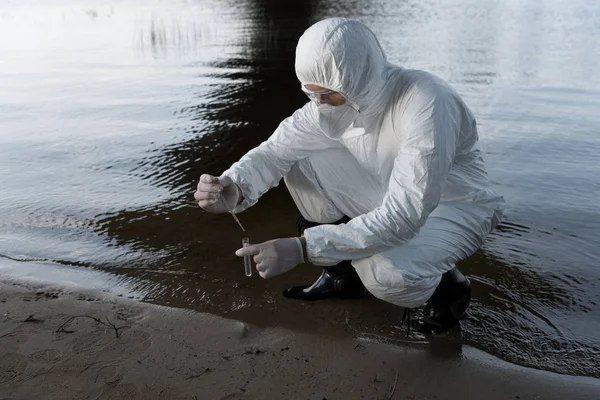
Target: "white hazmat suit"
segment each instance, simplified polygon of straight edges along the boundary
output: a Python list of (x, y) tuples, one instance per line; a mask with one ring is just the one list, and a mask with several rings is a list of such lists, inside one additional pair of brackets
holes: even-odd
[(340, 107), (338, 115), (340, 123), (332, 123), (330, 114), (319, 110), (315, 102), (310, 102), (282, 122), (270, 138), (244, 156), (223, 174), (231, 178), (241, 189), (244, 199), (233, 211), (239, 212), (255, 204), (261, 196), (283, 178), (302, 215), (309, 221), (331, 223), (346, 215), (353, 219), (346, 224), (317, 226), (304, 231), (309, 262), (326, 267), (350, 259), (364, 285), (375, 296), (399, 306), (411, 308), (423, 305), (433, 293), (443, 273), (453, 268), (456, 262), (474, 253), (501, 219), (504, 206), (503, 198), (491, 190), (477, 142), (478, 136), (474, 117), (455, 91), (439, 78), (422, 71), (404, 69), (390, 64), (373, 32), (358, 21), (335, 18), (322, 21), (309, 28), (300, 39), (296, 52), (296, 72), (301, 83), (317, 85), (341, 93), (354, 108)]

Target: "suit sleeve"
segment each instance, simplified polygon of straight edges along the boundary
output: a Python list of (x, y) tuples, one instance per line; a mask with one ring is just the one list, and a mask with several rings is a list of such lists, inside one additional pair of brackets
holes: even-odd
[(291, 116), (282, 121), (271, 137), (256, 148), (252, 149), (222, 174), (228, 176), (241, 188), (243, 195), (243, 201), (232, 211), (240, 212), (254, 205), (263, 194), (273, 187), (277, 186), (282, 178), (288, 173), (294, 164), (316, 152), (329, 148), (341, 146), (340, 142), (326, 137), (318, 125), (318, 110), (313, 102), (309, 102)]

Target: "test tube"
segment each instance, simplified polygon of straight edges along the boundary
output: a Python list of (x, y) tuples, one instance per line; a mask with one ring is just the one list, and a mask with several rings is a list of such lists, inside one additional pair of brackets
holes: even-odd
[[(245, 274), (249, 278), (252, 274), (252, 267), (251, 256), (244, 256), (244, 260)], [(242, 247), (246, 247), (250, 246), (250, 242), (249, 238), (245, 237), (243, 238), (242, 239)]]

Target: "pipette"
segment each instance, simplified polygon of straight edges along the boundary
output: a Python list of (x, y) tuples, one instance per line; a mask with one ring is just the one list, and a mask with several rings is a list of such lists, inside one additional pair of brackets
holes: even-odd
[(245, 232), (245, 230), (238, 218), (233, 211), (233, 209), (229, 209), (229, 207), (223, 195), (221, 194), (220, 198), (221, 200), (225, 205), (227, 209), (233, 218), (237, 223), (239, 225), (243, 232)]
[(233, 211), (229, 211), (232, 216), (237, 223), (239, 225), (243, 232), (245, 232), (245, 230), (238, 218)]
[[(244, 260), (245, 274), (249, 278), (252, 274), (252, 264), (250, 256), (244, 256)], [(233, 209), (229, 209), (229, 207), (223, 195), (221, 195), (220, 198), (222, 200), (229, 212), (240, 227), (244, 233), (245, 229), (233, 211)], [(250, 240), (245, 236), (242, 240), (242, 247), (246, 247), (250, 245)]]

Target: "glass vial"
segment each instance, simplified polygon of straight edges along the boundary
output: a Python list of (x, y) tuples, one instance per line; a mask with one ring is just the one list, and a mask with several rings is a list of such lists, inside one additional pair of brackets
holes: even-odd
[[(244, 260), (245, 274), (249, 278), (252, 274), (252, 267), (251, 256), (244, 256)], [(243, 238), (242, 239), (242, 247), (247, 247), (251, 244), (249, 238), (245, 237)]]

